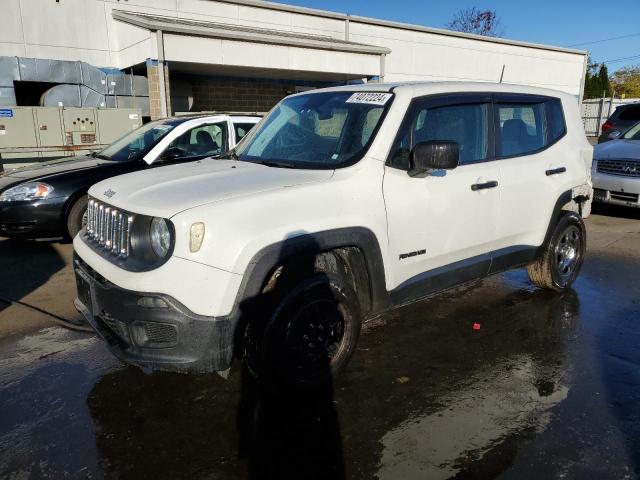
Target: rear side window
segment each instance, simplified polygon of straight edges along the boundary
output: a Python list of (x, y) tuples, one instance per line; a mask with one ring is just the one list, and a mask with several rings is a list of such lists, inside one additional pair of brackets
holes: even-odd
[(496, 104), (499, 123), (499, 156), (506, 157), (530, 154), (541, 150), (554, 143), (566, 133), (566, 126), (561, 101), (557, 99), (541, 99), (537, 102), (517, 103), (500, 103)]
[(546, 121), (544, 111), (544, 103), (526, 104), (519, 104), (511, 103), (497, 105), (501, 138), (500, 147), (501, 156), (514, 156), (529, 153), (543, 148), (545, 144), (545, 137)]
[(235, 130), (236, 140), (236, 142), (238, 142), (256, 125), (253, 123), (234, 123), (233, 125)]
[(430, 141), (453, 141), (458, 143), (460, 148), (460, 164), (472, 163), (478, 161), (487, 160), (489, 153), (489, 120), (490, 103), (430, 107), (424, 104), (417, 103), (412, 109), (404, 123), (403, 128), (392, 149), (389, 166), (406, 170), (410, 169), (409, 160), (411, 151), (418, 143)]
[(629, 121), (640, 121), (640, 106), (634, 106), (626, 108), (620, 113), (619, 118), (620, 120)]

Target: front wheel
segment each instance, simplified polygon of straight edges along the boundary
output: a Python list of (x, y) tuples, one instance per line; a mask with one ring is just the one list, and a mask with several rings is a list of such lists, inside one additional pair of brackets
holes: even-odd
[(317, 274), (300, 282), (281, 296), (264, 327), (258, 331), (254, 330), (252, 334), (258, 333), (257, 358), (249, 359), (250, 363), (262, 379), (269, 382), (284, 383), (294, 386), (315, 387), (325, 384), (344, 368), (355, 350), (361, 326), (360, 308), (357, 296), (349, 284), (330, 274)]
[(67, 232), (71, 240), (86, 226), (87, 220), (87, 211), (88, 197), (85, 195), (75, 201), (70, 210), (67, 219)]
[(573, 212), (567, 212), (559, 220), (549, 241), (545, 247), (542, 255), (536, 262), (528, 266), (528, 273), (532, 282), (541, 288), (563, 291), (569, 288), (578, 276), (582, 265), (586, 248), (586, 232), (583, 220), (579, 215)]

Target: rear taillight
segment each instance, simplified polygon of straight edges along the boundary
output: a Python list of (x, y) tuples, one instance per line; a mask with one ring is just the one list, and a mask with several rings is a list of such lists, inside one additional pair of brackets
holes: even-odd
[(606, 132), (614, 127), (614, 125), (612, 122), (608, 121), (606, 121), (602, 126), (602, 131), (603, 133)]

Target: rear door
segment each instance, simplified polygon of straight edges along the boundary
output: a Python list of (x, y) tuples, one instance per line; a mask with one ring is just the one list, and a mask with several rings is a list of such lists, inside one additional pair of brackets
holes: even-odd
[[(502, 201), (502, 211), (498, 225), (500, 243), (499, 247), (513, 253), (519, 250), (526, 256), (526, 252), (534, 254), (534, 248), (542, 244), (557, 200), (566, 188), (567, 171), (569, 164), (561, 150), (553, 146), (567, 134), (560, 100), (549, 97), (528, 95), (500, 95), (495, 95), (495, 110), (496, 154), (499, 159)], [(495, 267), (501, 268), (499, 256), (502, 252), (496, 252)]]
[[(387, 213), (389, 247), (393, 264), (391, 271), (393, 287), (403, 287), (433, 277), (437, 287), (444, 287), (443, 282), (458, 283), (470, 277), (478, 277), (488, 273), (491, 251), (495, 246), (500, 204), (499, 169), (493, 158), (491, 95), (454, 95), (413, 100), (390, 154), (385, 171), (383, 191)], [(410, 152), (419, 142), (445, 140), (458, 142), (460, 149), (460, 164), (455, 170), (435, 171), (423, 178), (408, 176)]]

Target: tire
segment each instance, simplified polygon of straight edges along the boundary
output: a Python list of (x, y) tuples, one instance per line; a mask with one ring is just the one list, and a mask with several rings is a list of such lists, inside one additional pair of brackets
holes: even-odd
[(68, 235), (71, 240), (79, 233), (86, 223), (86, 219), (85, 217), (87, 210), (88, 199), (86, 194), (75, 201), (70, 210), (67, 219), (67, 231)]
[(254, 348), (247, 351), (249, 369), (263, 381), (276, 386), (315, 388), (326, 384), (346, 366), (355, 350), (361, 327), (361, 313), (357, 295), (349, 284), (335, 275), (321, 273), (309, 277), (276, 297), (270, 316), (260, 329), (255, 322), (248, 330)]
[(560, 218), (540, 258), (534, 263), (528, 266), (528, 274), (531, 281), (540, 288), (562, 291), (569, 289), (579, 274), (583, 262), (586, 249), (586, 232), (583, 220), (579, 215), (573, 212), (566, 212)]

